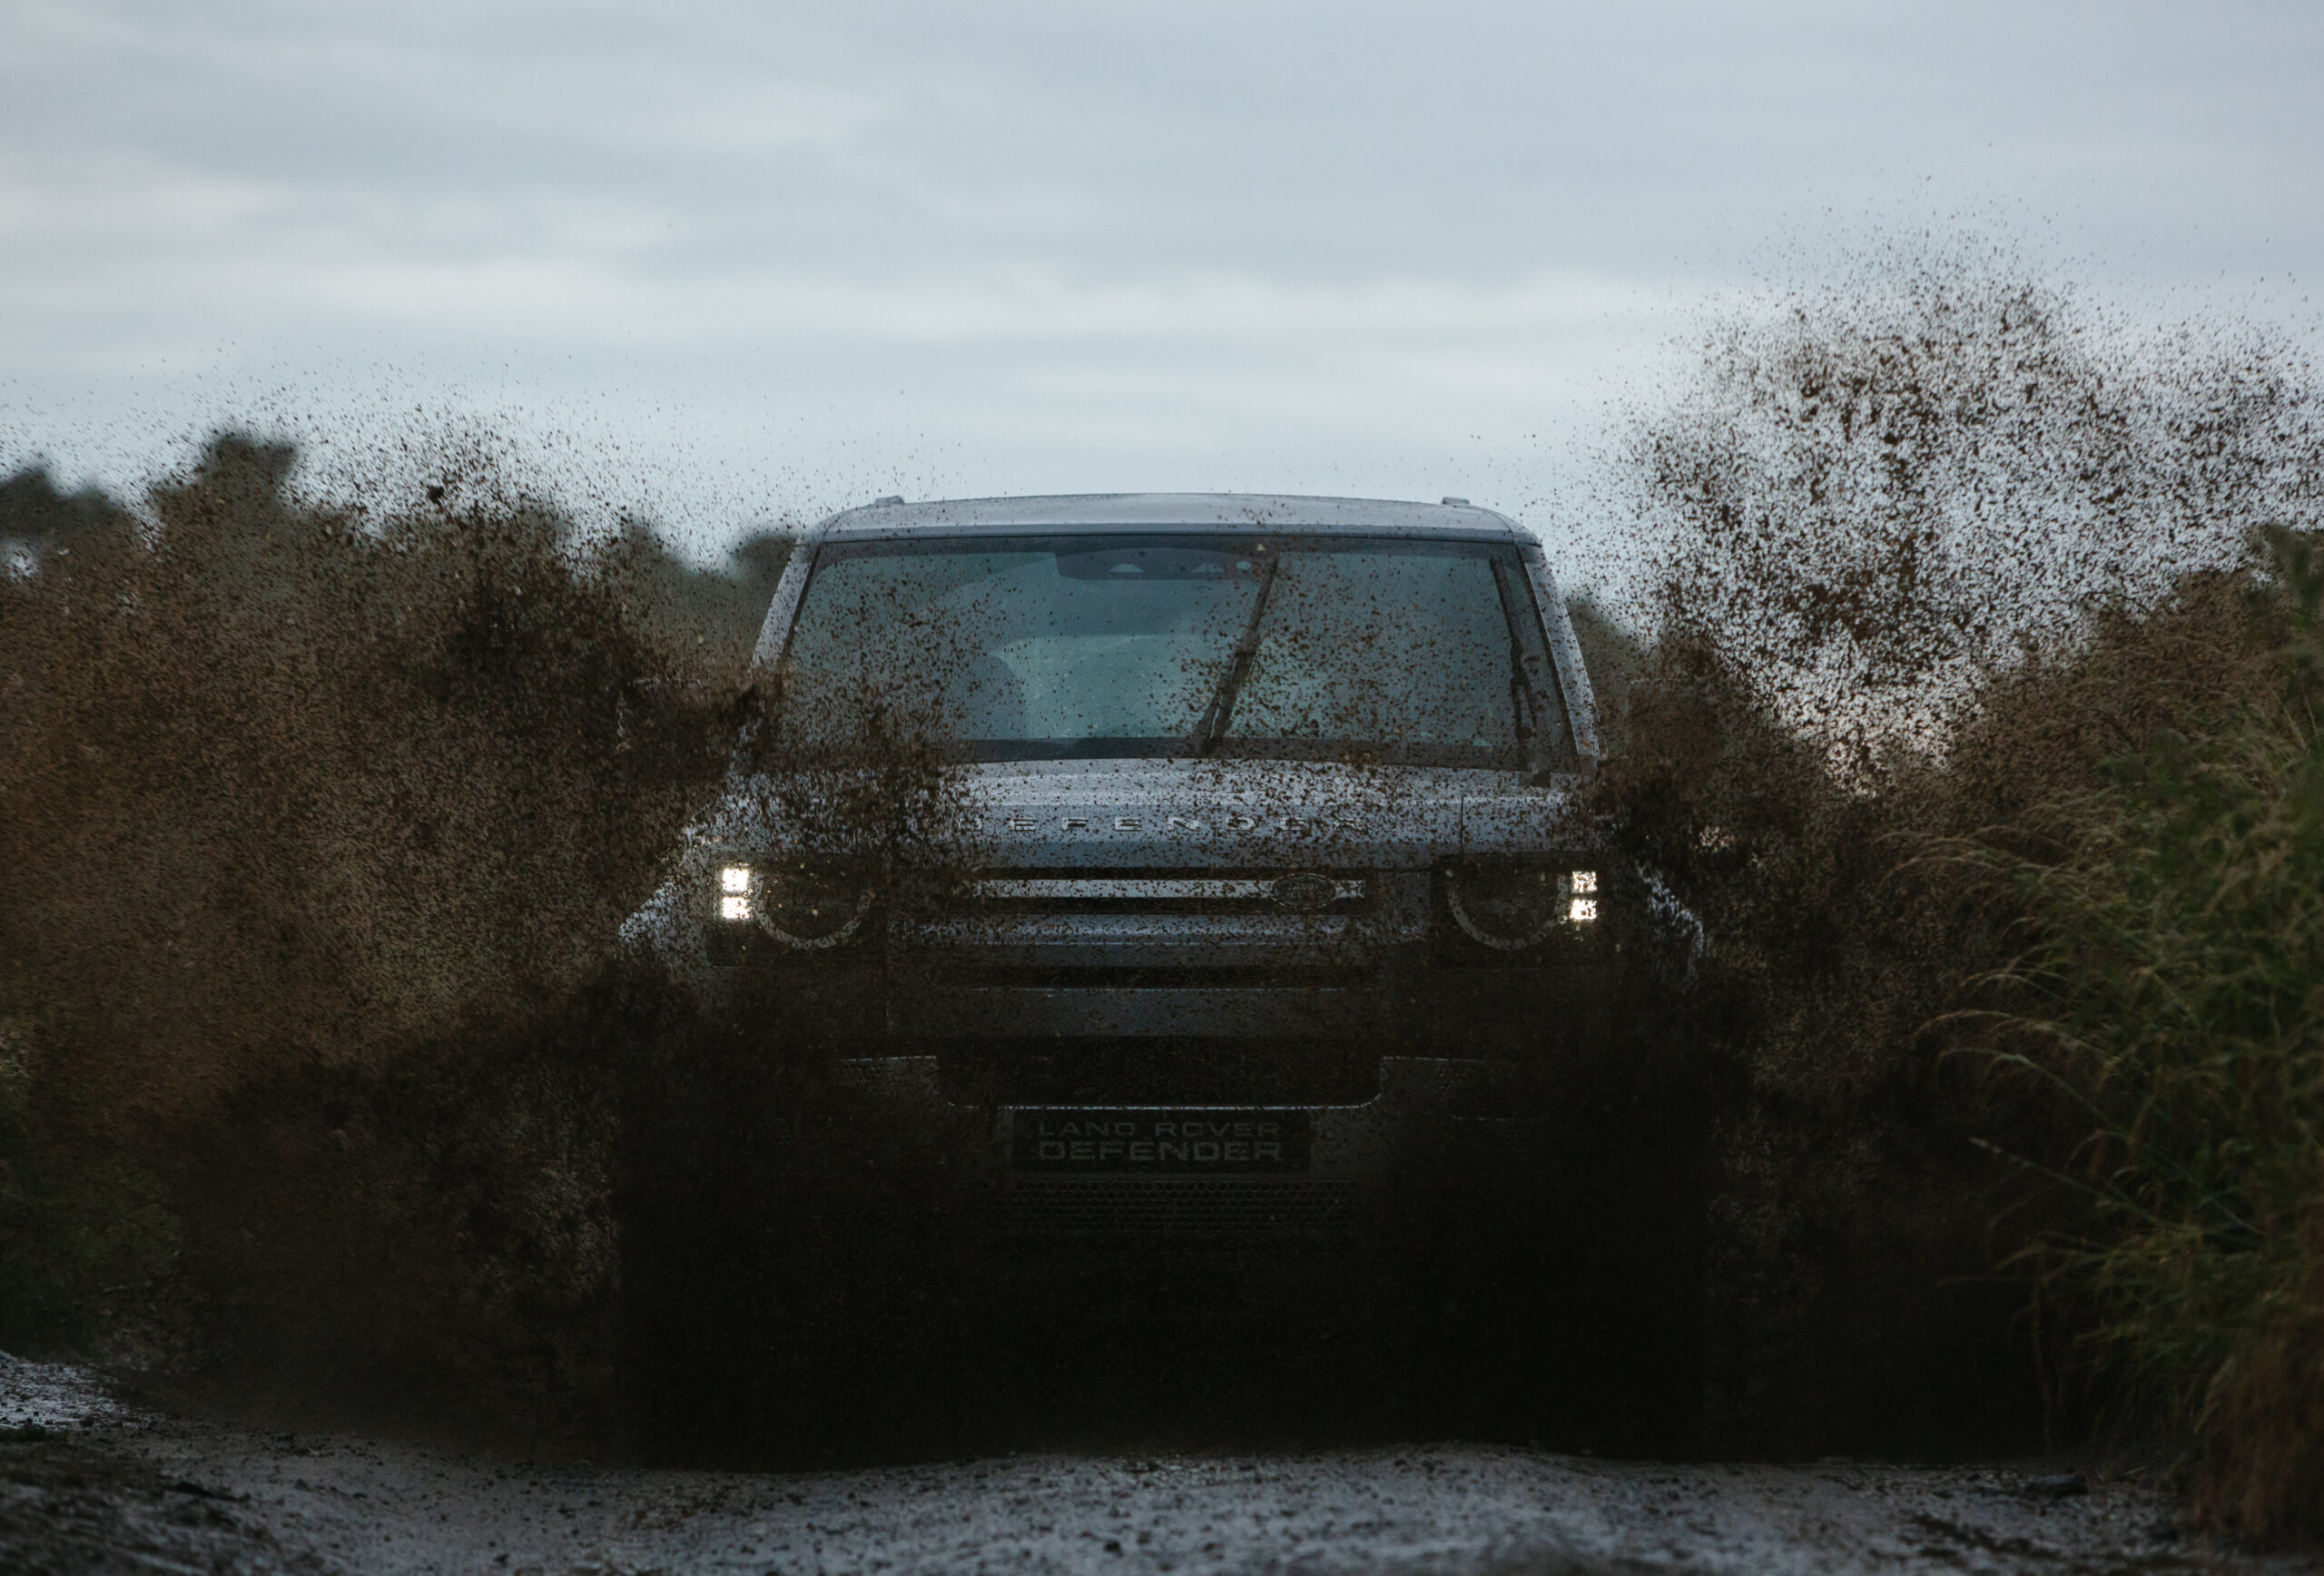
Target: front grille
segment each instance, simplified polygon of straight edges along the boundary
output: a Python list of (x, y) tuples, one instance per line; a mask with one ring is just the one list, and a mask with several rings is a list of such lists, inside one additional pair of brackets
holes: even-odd
[(1377, 969), (1361, 966), (1305, 966), (1285, 962), (1262, 965), (1195, 966), (1157, 966), (967, 964), (923, 970), (931, 983), (965, 988), (1036, 990), (1359, 990), (1375, 988), (1379, 979)]
[(950, 900), (955, 912), (1001, 914), (1347, 914), (1371, 911), (1376, 905), (1375, 881), (1365, 872), (1309, 870), (1305, 868), (1233, 872), (1168, 870), (1019, 870), (991, 873), (963, 882)]
[(1041, 1237), (1278, 1238), (1311, 1239), (1344, 1237), (1354, 1233), (1359, 1215), (1354, 1189), (1346, 1182), (1305, 1178), (1072, 1176), (1013, 1177), (1004, 1202), (1004, 1227), (1011, 1236)]

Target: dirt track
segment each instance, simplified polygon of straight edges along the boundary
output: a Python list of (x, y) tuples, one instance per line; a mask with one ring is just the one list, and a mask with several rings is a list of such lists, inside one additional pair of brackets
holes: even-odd
[(510, 1463), (426, 1446), (284, 1433), (154, 1414), (115, 1404), (84, 1371), (0, 1359), (0, 1568), (11, 1572), (83, 1571), (597, 1573), (665, 1571), (2304, 1571), (2304, 1561), (2251, 1560), (2177, 1534), (2167, 1499), (2150, 1486), (2083, 1479), (2061, 1462), (1939, 1468), (1835, 1463), (1802, 1467), (1614, 1463), (1458, 1443), (1284, 1454), (1028, 1455), (860, 1471), (783, 1475)]

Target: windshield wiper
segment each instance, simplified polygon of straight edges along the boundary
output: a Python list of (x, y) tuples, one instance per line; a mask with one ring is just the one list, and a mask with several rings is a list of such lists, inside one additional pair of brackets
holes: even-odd
[(1282, 555), (1278, 553), (1265, 558), (1261, 568), (1254, 603), (1241, 637), (1234, 647), (1230, 664), (1193, 731), (1189, 741), (1194, 755), (1206, 755), (1228, 725), (1236, 701), (1256, 654), (1261, 623)]

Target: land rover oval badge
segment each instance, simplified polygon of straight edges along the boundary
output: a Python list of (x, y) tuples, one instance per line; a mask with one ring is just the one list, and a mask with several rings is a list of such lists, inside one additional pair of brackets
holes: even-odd
[(1296, 911), (1312, 911), (1327, 906), (1335, 895), (1336, 884), (1330, 877), (1313, 872), (1291, 873), (1277, 879), (1271, 884), (1270, 894), (1277, 905)]

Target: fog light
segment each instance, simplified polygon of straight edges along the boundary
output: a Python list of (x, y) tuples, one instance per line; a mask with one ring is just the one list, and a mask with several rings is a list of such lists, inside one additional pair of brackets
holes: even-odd
[[(748, 894), (751, 885), (752, 872), (749, 866), (729, 865), (721, 870), (721, 891), (729, 894)], [(732, 917), (748, 917), (744, 914)]]
[(724, 895), (720, 902), (720, 917), (723, 921), (745, 921), (753, 918), (752, 901), (748, 896)]
[(1569, 908), (1569, 919), (1575, 922), (1593, 922), (1597, 917), (1597, 901), (1590, 898), (1576, 898), (1571, 901)]

